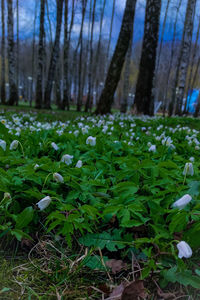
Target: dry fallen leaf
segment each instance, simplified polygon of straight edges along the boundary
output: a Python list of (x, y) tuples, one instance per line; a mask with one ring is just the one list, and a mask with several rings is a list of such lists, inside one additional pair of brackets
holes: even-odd
[(123, 270), (127, 270), (127, 264), (125, 263), (121, 260), (112, 259), (108, 261), (107, 260), (106, 265), (107, 267), (111, 268), (113, 274), (119, 273), (119, 272)]
[(138, 300), (138, 298), (146, 299), (147, 295), (147, 294), (144, 287), (143, 282), (144, 281), (138, 280), (137, 281), (131, 282), (124, 290), (122, 294), (121, 300)]
[(116, 286), (112, 292), (109, 297), (110, 298), (113, 300), (120, 300), (121, 298), (121, 296), (124, 290), (125, 286), (125, 285), (126, 284), (122, 283), (118, 286)]

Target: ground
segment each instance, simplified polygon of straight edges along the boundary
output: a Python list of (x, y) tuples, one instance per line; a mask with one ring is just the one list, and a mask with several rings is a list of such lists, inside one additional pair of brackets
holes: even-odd
[[(198, 238), (200, 231), (200, 179), (199, 175), (200, 129), (200, 120), (191, 118), (136, 118), (130, 115), (114, 115), (98, 117), (72, 112), (30, 110), (26, 107), (15, 109), (2, 107), (0, 115), (0, 230), (1, 242), (0, 299), (127, 299), (127, 293), (132, 293), (132, 299), (139, 297), (150, 299), (200, 299), (200, 267), (199, 254), (200, 242)], [(186, 248), (182, 248), (183, 255), (181, 259), (177, 245), (184, 240), (192, 252), (191, 256)], [(182, 204), (174, 204), (183, 197)]]

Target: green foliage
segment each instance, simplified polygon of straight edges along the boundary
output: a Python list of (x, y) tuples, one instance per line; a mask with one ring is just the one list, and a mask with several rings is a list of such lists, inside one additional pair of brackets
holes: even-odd
[[(177, 282), (185, 284), (189, 276), (188, 284), (196, 288), (198, 284), (198, 269), (195, 275), (189, 263), (185, 264), (184, 270), (174, 269), (175, 275), (170, 274), (172, 268), (163, 262), (163, 253), (171, 258), (173, 265), (178, 268), (179, 264), (178, 253), (176, 246), (179, 240), (184, 240), (191, 246), (194, 253), (200, 246), (199, 236), (200, 232), (200, 198), (199, 158), (198, 140), (200, 136), (199, 131), (191, 130), (188, 126), (180, 127), (184, 119), (137, 119), (127, 116), (120, 116), (100, 118), (96, 117), (80, 118), (73, 121), (62, 122), (58, 121), (46, 122), (44, 116), (39, 120), (38, 116), (24, 114), (23, 116), (11, 115), (7, 117), (0, 115), (0, 139), (5, 140), (7, 144), (6, 151), (0, 146), (0, 237), (15, 237), (19, 241), (23, 238), (30, 238), (37, 232), (51, 232), (64, 238), (69, 247), (75, 247), (78, 243), (93, 250), (94, 255), (86, 258), (83, 263), (87, 266), (95, 269), (100, 267), (97, 251), (102, 251), (105, 259), (114, 252), (119, 259), (124, 259), (130, 262), (130, 257), (125, 255), (134, 247), (139, 253), (144, 267), (142, 278), (148, 277), (152, 271), (161, 270), (164, 278), (170, 282), (174, 275)], [(191, 194), (192, 200), (187, 206), (180, 210), (173, 208), (173, 203), (185, 194)], [(187, 175), (184, 179), (183, 171), (185, 163), (189, 161), (190, 157), (194, 157), (194, 176)], [(41, 212), (37, 203), (47, 196), (51, 197), (50, 204)], [(72, 160), (68, 165), (60, 159), (66, 154), (73, 156)], [(20, 141), (19, 146), (15, 150), (9, 149), (11, 142), (16, 139)], [(96, 146), (85, 142), (89, 136), (96, 137)], [(58, 173), (63, 177), (63, 182), (56, 181), (53, 174)], [(156, 146), (156, 152), (149, 151), (150, 143)], [(75, 166), (79, 159), (84, 165), (80, 168)], [(171, 137), (172, 141), (170, 145), (165, 144), (167, 137)], [(58, 151), (52, 147), (51, 142), (58, 144)], [(11, 197), (4, 197), (4, 193), (9, 193)]]

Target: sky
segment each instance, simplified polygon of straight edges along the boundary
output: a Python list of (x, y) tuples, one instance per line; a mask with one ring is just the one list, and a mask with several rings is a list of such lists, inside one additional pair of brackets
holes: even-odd
[[(32, 38), (33, 34), (33, 27), (35, 7), (36, 5), (37, 7), (36, 37), (39, 35), (39, 24), (40, 2), (39, 0), (19, 0), (20, 39), (25, 39)], [(146, 0), (137, 0), (134, 29), (134, 41), (142, 40), (144, 26), (145, 8)], [(124, 11), (125, 5), (126, 0), (116, 0), (116, 5), (113, 28), (112, 41), (112, 48), (115, 44), (119, 33)], [(169, 41), (172, 37), (173, 21), (175, 17), (177, 3), (181, 0), (170, 0), (170, 4), (166, 27), (164, 38), (165, 41)], [(113, 1), (114, 0), (107, 0), (103, 25), (103, 38), (107, 39), (109, 36), (110, 25)], [(184, 22), (184, 18), (186, 9), (187, 0), (182, 0), (182, 3), (178, 22), (177, 39), (181, 39), (182, 30)], [(56, 0), (48, 0), (49, 4), (49, 13), (51, 21), (52, 32), (55, 33), (56, 17)], [(74, 41), (78, 37), (80, 29), (81, 17), (81, 13), (80, 6), (81, 5), (77, 4), (75, 23), (73, 29), (73, 37)], [(100, 21), (99, 14), (100, 8), (102, 5), (103, 0), (97, 0), (97, 11), (94, 29), (94, 34), (96, 39), (98, 38), (99, 30), (99, 25)], [(160, 32), (161, 34), (165, 11), (166, 5), (168, 0), (162, 0), (161, 18), (160, 27)], [(86, 17), (84, 29), (85, 34), (87, 34), (88, 24), (89, 4), (89, 0), (88, 0), (88, 4)], [(50, 34), (48, 21), (46, 18), (46, 27), (47, 37), (50, 38)], [(195, 31), (196, 31), (199, 14), (200, 13), (196, 13), (195, 20)], [(197, 12), (200, 11), (200, 0), (197, 0)], [(14, 4), (15, 20), (16, 22), (16, 13), (15, 0), (13, 0)], [(1, 29), (0, 34), (1, 36)]]

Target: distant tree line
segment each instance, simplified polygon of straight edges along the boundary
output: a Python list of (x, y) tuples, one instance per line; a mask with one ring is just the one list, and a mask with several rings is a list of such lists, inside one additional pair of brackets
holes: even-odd
[[(0, 62), (1, 69), (0, 80), (0, 94), (1, 104), (16, 105), (23, 99), (28, 100), (30, 105), (38, 109), (44, 108), (49, 110), (54, 105), (63, 110), (70, 110), (71, 104), (75, 105), (77, 111), (93, 111), (97, 114), (103, 114), (110, 113), (113, 106), (119, 107), (121, 112), (126, 113), (128, 109), (131, 113), (139, 114), (154, 115), (155, 104), (160, 102), (160, 109), (163, 115), (180, 115), (189, 113), (189, 106), (193, 89), (199, 89), (199, 68), (200, 62), (199, 47), (200, 17), (196, 30), (194, 30), (194, 22), (196, 15), (196, 8), (198, 0), (188, 0), (184, 18), (184, 24), (181, 35), (181, 40), (177, 40), (178, 21), (184, 4), (182, 0), (177, 0), (173, 7), (174, 17), (170, 19), (173, 32), (171, 40), (167, 42), (164, 39), (166, 31), (166, 25), (169, 18), (170, 6), (173, 0), (146, 0), (143, 41), (134, 41), (134, 33), (137, 29), (137, 24), (134, 24), (137, 0), (126, 0), (120, 32), (114, 50), (112, 41), (114, 20), (116, 13), (116, 0), (39, 0), (35, 1), (32, 37), (28, 40), (20, 40), (20, 17), (19, 0), (1, 0), (1, 39)], [(110, 15), (109, 34), (108, 39), (103, 38), (103, 26), (105, 18), (105, 12), (108, 1), (112, 1), (112, 10)], [(52, 16), (49, 12), (49, 1), (54, 1), (56, 13), (56, 26), (52, 28)], [(75, 39), (73, 32), (77, 15), (79, 15), (79, 32)], [(200, 95), (195, 107), (194, 115), (198, 116), (200, 108)], [(162, 5), (165, 5), (165, 12), (162, 24), (160, 22)], [(39, 14), (39, 30), (37, 33), (37, 18)], [(98, 33), (95, 29), (95, 23), (98, 19)], [(47, 26), (50, 33), (50, 38), (47, 37), (46, 30)]]

